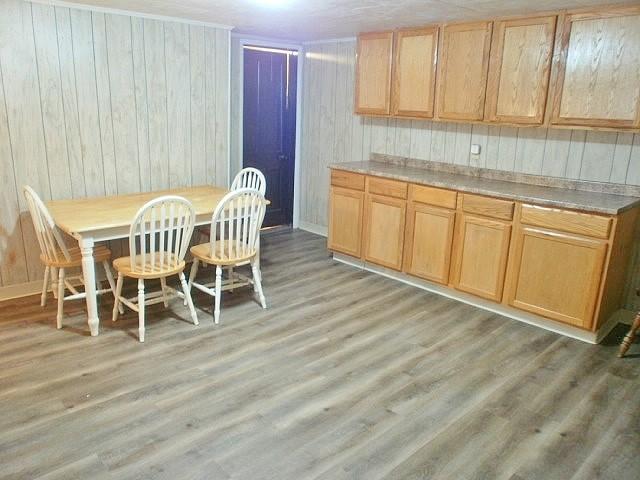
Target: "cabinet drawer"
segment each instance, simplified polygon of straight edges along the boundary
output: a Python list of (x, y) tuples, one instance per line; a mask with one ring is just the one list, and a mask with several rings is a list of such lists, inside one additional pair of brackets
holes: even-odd
[(462, 207), (465, 212), (473, 213), (485, 216), (507, 220), (513, 219), (514, 202), (476, 195), (470, 194), (463, 194), (463, 198)]
[(403, 182), (373, 177), (368, 177), (368, 193), (375, 194), (397, 198), (406, 199), (407, 197), (407, 184)]
[(580, 234), (600, 238), (608, 238), (610, 233), (612, 218), (584, 213), (556, 209), (531, 205), (522, 205), (521, 216), (520, 223), (535, 226), (545, 227), (566, 232)]
[(361, 174), (353, 173), (340, 170), (331, 169), (331, 185), (340, 187), (347, 188), (364, 191), (365, 185), (365, 176)]
[(409, 185), (409, 198), (415, 202), (437, 206), (450, 209), (456, 209), (457, 192), (433, 187), (413, 185)]

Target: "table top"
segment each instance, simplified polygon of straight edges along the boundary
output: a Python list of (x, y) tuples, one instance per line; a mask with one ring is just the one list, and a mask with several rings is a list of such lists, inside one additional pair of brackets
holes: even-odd
[(194, 206), (196, 215), (212, 215), (217, 205), (228, 191), (226, 188), (210, 186), (196, 186), (141, 193), (128, 194), (113, 196), (80, 198), (76, 199), (50, 201), (46, 204), (55, 222), (62, 230), (71, 235), (113, 228), (129, 226), (137, 212), (144, 204), (153, 199), (165, 195), (177, 195), (188, 199)]

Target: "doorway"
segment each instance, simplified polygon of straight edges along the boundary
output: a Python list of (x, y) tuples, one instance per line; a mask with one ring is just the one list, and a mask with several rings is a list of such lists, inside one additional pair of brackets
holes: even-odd
[(266, 198), (271, 202), (267, 209), (263, 226), (268, 227), (292, 224), (293, 216), (295, 164), (297, 83), (298, 51), (249, 45), (243, 45), (243, 167), (253, 167), (262, 171), (266, 179)]

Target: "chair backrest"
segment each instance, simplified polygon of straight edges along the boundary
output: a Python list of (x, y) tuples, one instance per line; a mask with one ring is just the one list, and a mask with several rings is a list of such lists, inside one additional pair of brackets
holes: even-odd
[(141, 207), (134, 218), (130, 231), (129, 242), (131, 269), (135, 272), (159, 271), (177, 268), (179, 263), (183, 261), (193, 233), (195, 221), (195, 211), (193, 205), (187, 199), (177, 196), (161, 196), (150, 201)]
[(266, 181), (262, 171), (252, 167), (248, 167), (241, 170), (235, 177), (231, 187), (231, 191), (247, 188), (257, 189), (263, 196), (266, 194)]
[(256, 253), (259, 233), (266, 212), (266, 202), (262, 193), (258, 190), (250, 188), (243, 188), (228, 193), (218, 204), (212, 216), (210, 243), (210, 253), (211, 257), (225, 258), (231, 260), (235, 258), (246, 258)]
[(70, 261), (70, 255), (67, 248), (60, 231), (55, 224), (53, 219), (45, 205), (35, 191), (30, 186), (24, 186), (23, 191), (33, 223), (37, 238), (42, 254), (46, 261), (55, 262), (59, 262), (65, 260)]

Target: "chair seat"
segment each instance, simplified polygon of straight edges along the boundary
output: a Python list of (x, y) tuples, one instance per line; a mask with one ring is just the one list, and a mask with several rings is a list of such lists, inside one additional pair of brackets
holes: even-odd
[(123, 275), (131, 278), (154, 279), (166, 277), (171, 275), (178, 274), (184, 270), (185, 264), (184, 260), (178, 262), (172, 261), (175, 256), (172, 253), (164, 252), (163, 257), (163, 264), (160, 263), (161, 252), (157, 252), (153, 254), (155, 258), (152, 266), (152, 254), (147, 254), (145, 260), (145, 265), (142, 264), (142, 256), (136, 256), (136, 262), (135, 269), (131, 269), (131, 256), (117, 258), (113, 263), (114, 268)]
[[(59, 261), (51, 260), (47, 260), (45, 256), (41, 253), (40, 258), (44, 265), (57, 268), (68, 268), (81, 266), (82, 262), (82, 255), (79, 247), (72, 247), (67, 249), (70, 256), (70, 260), (67, 260), (61, 250), (58, 254)], [(95, 262), (100, 262), (111, 259), (111, 251), (106, 247), (98, 244), (93, 251), (93, 257)]]
[[(256, 253), (255, 249), (251, 250), (249, 254), (243, 255), (237, 251), (234, 243), (231, 244), (231, 249), (229, 249), (229, 245), (227, 241), (219, 241), (221, 240), (215, 242), (214, 251), (215, 255), (211, 257), (210, 242), (194, 246), (189, 250), (193, 256), (202, 262), (215, 265), (236, 265), (248, 263), (251, 259), (255, 257)], [(222, 243), (222, 254), (220, 255), (221, 245)]]

